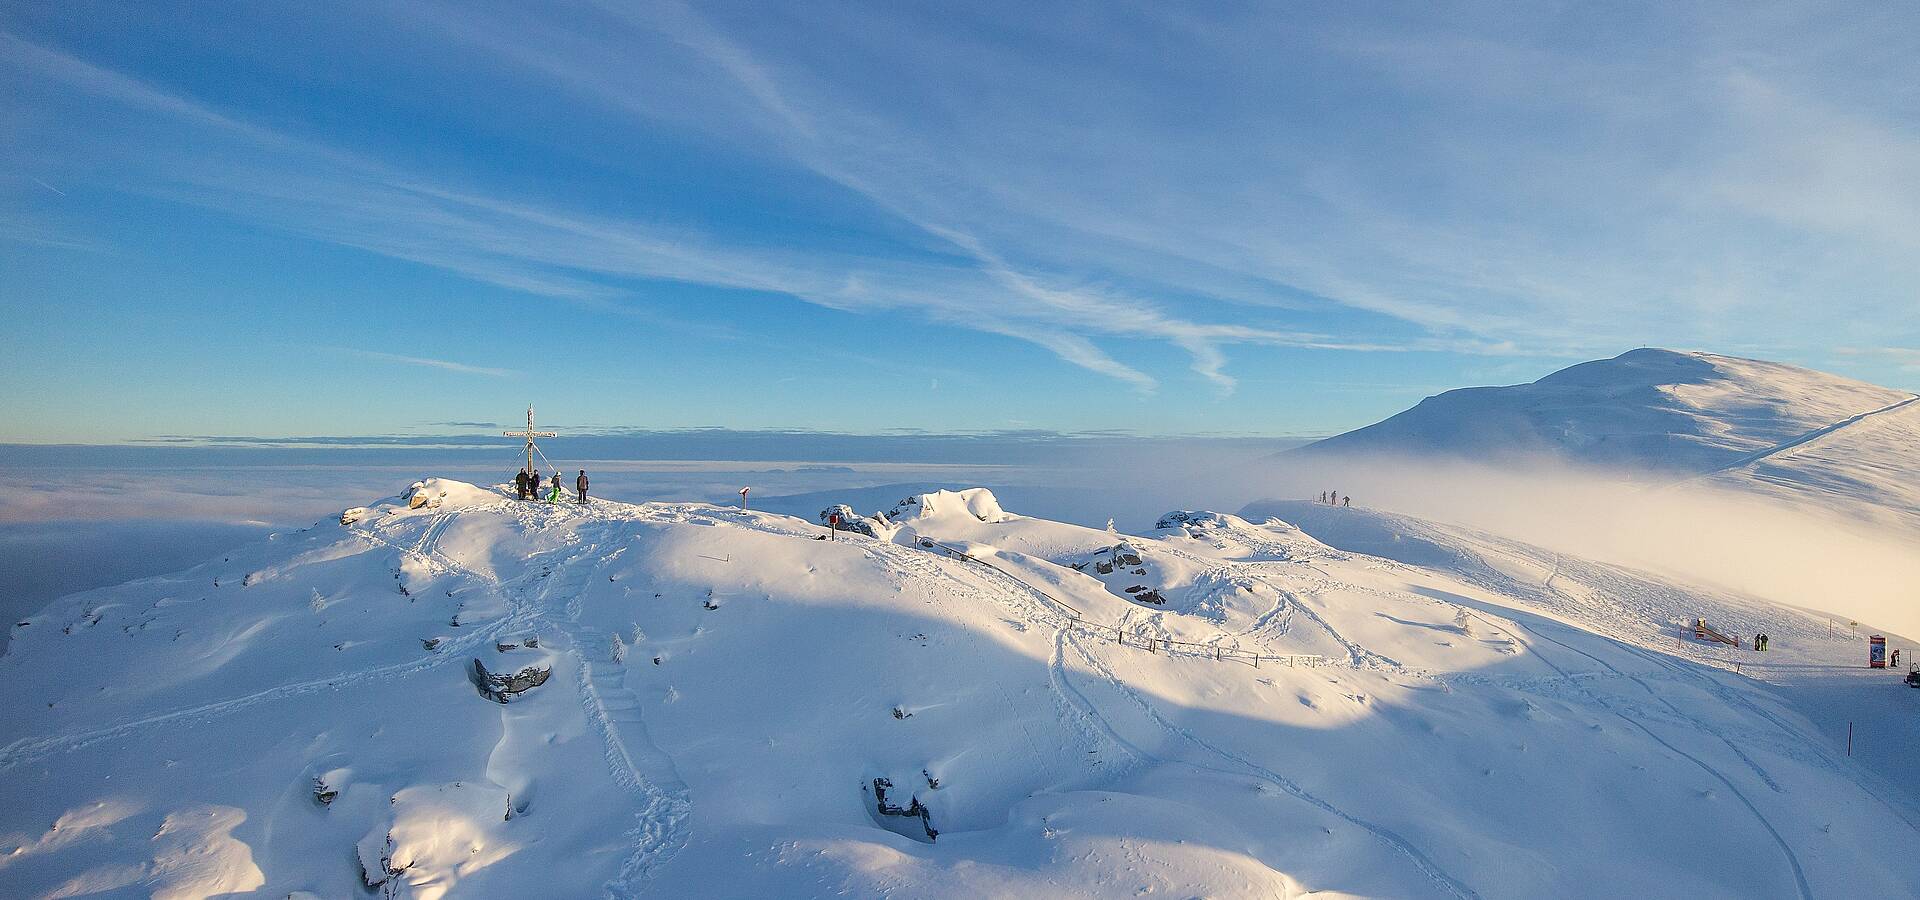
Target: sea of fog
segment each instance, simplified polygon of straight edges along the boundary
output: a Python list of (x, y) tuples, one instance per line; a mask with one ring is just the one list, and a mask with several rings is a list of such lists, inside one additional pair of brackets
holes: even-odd
[[(616, 500), (738, 503), (744, 486), (754, 507), (812, 519), (827, 505), (843, 502), (868, 515), (916, 492), (938, 488), (989, 487), (1011, 512), (1133, 533), (1145, 532), (1168, 510), (1233, 511), (1264, 498), (1308, 498), (1329, 489), (1353, 495), (1355, 504), (1489, 531), (1570, 554), (1663, 573), (1860, 620), (1904, 634), (1920, 634), (1920, 535), (1855, 522), (1752, 494), (1659, 484), (1557, 468), (1491, 468), (1392, 459), (1350, 460), (1306, 473), (1274, 454), (1299, 442), (1273, 439), (1093, 437), (1043, 434), (855, 436), (695, 432), (680, 440), (553, 440), (541, 468), (589, 472), (595, 496)], [(517, 447), (423, 439), (421, 445), (375, 446), (311, 438), (311, 446), (0, 447), (2, 470), (41, 473), (0, 493), (0, 609), (10, 623), (64, 594), (178, 570), (265, 533), (332, 521), (341, 510), (396, 495), (417, 479), (437, 475), (482, 484), (507, 483), (519, 466)]]
[[(184, 569), (270, 532), (332, 521), (341, 510), (398, 494), (418, 479), (434, 475), (482, 484), (507, 483), (518, 468), (516, 447), (322, 445), (316, 446), (233, 446), (65, 447), (0, 445), (0, 470), (40, 473), (0, 494), (0, 612), (9, 626), (62, 595)], [(870, 514), (912, 493), (935, 488), (990, 487), (1016, 512), (1102, 527), (1111, 519), (1121, 530), (1145, 530), (1164, 511), (1201, 505), (1234, 508), (1255, 498), (1235, 491), (1193, 491), (1194, 479), (1173, 474), (1247, 467), (1296, 442), (1237, 438), (1152, 439), (1024, 435), (859, 437), (749, 434), (728, 441), (708, 432), (679, 441), (554, 441), (540, 467), (563, 470), (569, 484), (579, 469), (588, 469), (594, 496), (629, 502), (688, 501), (737, 504), (744, 486), (754, 507), (812, 518), (827, 504), (844, 502)], [(611, 454), (642, 452), (663, 458), (622, 458)], [(732, 458), (694, 458), (697, 453), (724, 454)]]

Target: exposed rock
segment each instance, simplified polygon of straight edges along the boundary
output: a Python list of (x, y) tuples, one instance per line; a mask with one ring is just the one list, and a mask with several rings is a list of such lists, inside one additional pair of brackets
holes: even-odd
[(935, 841), (938, 831), (930, 824), (930, 810), (918, 800), (917, 796), (910, 797), (910, 805), (903, 807), (888, 802), (886, 792), (894, 786), (890, 779), (882, 777), (873, 779), (872, 788), (875, 796), (876, 810), (882, 816), (918, 818), (929, 842)]
[(823, 509), (818, 515), (818, 521), (823, 525), (828, 525), (833, 516), (838, 515), (838, 530), (855, 532), (871, 537), (881, 538), (888, 523), (883, 516), (876, 518), (862, 516), (854, 512), (850, 506), (843, 504), (837, 504)]
[(544, 684), (551, 674), (551, 667), (528, 666), (511, 675), (490, 672), (479, 658), (474, 658), (472, 662), (472, 680), (482, 696), (501, 704), (505, 704), (518, 695)]

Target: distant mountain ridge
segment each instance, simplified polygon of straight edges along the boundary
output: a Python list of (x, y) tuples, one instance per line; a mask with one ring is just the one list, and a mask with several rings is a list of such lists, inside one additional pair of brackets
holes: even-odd
[(1727, 486), (1801, 500), (1870, 506), (1920, 526), (1920, 401), (1911, 393), (1787, 364), (1697, 352), (1642, 348), (1615, 357), (1571, 366), (1527, 384), (1457, 389), (1439, 394), (1381, 422), (1286, 452), (1283, 456), (1301, 461), (1379, 455), (1464, 459), (1492, 463), (1538, 460), (1597, 467), (1654, 477), (1708, 479)]
[(1704, 473), (1827, 426), (1913, 398), (1909, 393), (1784, 364), (1703, 353), (1647, 348), (1563, 369), (1528, 384), (1447, 390), (1381, 422), (1317, 442), (1292, 452), (1308, 456), (1329, 453), (1409, 453), (1491, 459), (1545, 454), (1570, 462), (1687, 474)]

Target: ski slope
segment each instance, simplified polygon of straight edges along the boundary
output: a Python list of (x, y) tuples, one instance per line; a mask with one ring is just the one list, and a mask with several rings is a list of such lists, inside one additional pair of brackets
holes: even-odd
[[(1439, 540), (1414, 565), (1334, 547), (1283, 521), (1183, 510), (1147, 534), (1125, 535), (1018, 515), (978, 488), (903, 497), (871, 530), (830, 540), (804, 519), (700, 504), (523, 504), (503, 490), (432, 479), (347, 516), (255, 543), (185, 572), (68, 596), (16, 626), (0, 668), (0, 895), (30, 898), (116, 892), (178, 898), (249, 890), (269, 896), (878, 896), (1602, 896), (1803, 897), (1897, 895), (1920, 883), (1914, 794), (1879, 770), (1838, 752), (1825, 731), (1770, 688), (1672, 634), (1671, 621), (1702, 613), (1775, 634), (1777, 664), (1836, 665), (1854, 636), (1807, 615), (1563, 560), (1547, 573), (1522, 553), (1465, 556)], [(498, 704), (475, 686), (473, 660), (492, 672), (547, 671), (545, 682)], [(874, 779), (890, 782), (888, 804), (926, 809), (925, 817), (880, 814)]]

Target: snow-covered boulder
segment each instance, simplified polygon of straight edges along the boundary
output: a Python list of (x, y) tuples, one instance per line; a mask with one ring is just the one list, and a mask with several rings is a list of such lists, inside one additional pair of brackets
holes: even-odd
[(1155, 524), (1155, 530), (1179, 530), (1189, 534), (1226, 529), (1251, 527), (1251, 523), (1237, 516), (1211, 511), (1173, 511), (1162, 516)]
[(460, 508), (499, 501), (500, 496), (475, 485), (450, 479), (436, 477), (414, 482), (401, 496), (410, 509), (443, 509)]
[(496, 785), (472, 782), (456, 782), (448, 784), (415, 786), (402, 789), (391, 797), (389, 821), (374, 827), (358, 842), (357, 853), (367, 887), (381, 889), (383, 896), (436, 900), (452, 891), (461, 879), (508, 857), (520, 848), (508, 835), (511, 801), (506, 790)]
[(967, 517), (979, 522), (992, 524), (1005, 522), (1017, 518), (1004, 510), (991, 490), (984, 488), (971, 488), (958, 491), (941, 490), (905, 498), (885, 515), (893, 522), (932, 523), (944, 518)]

